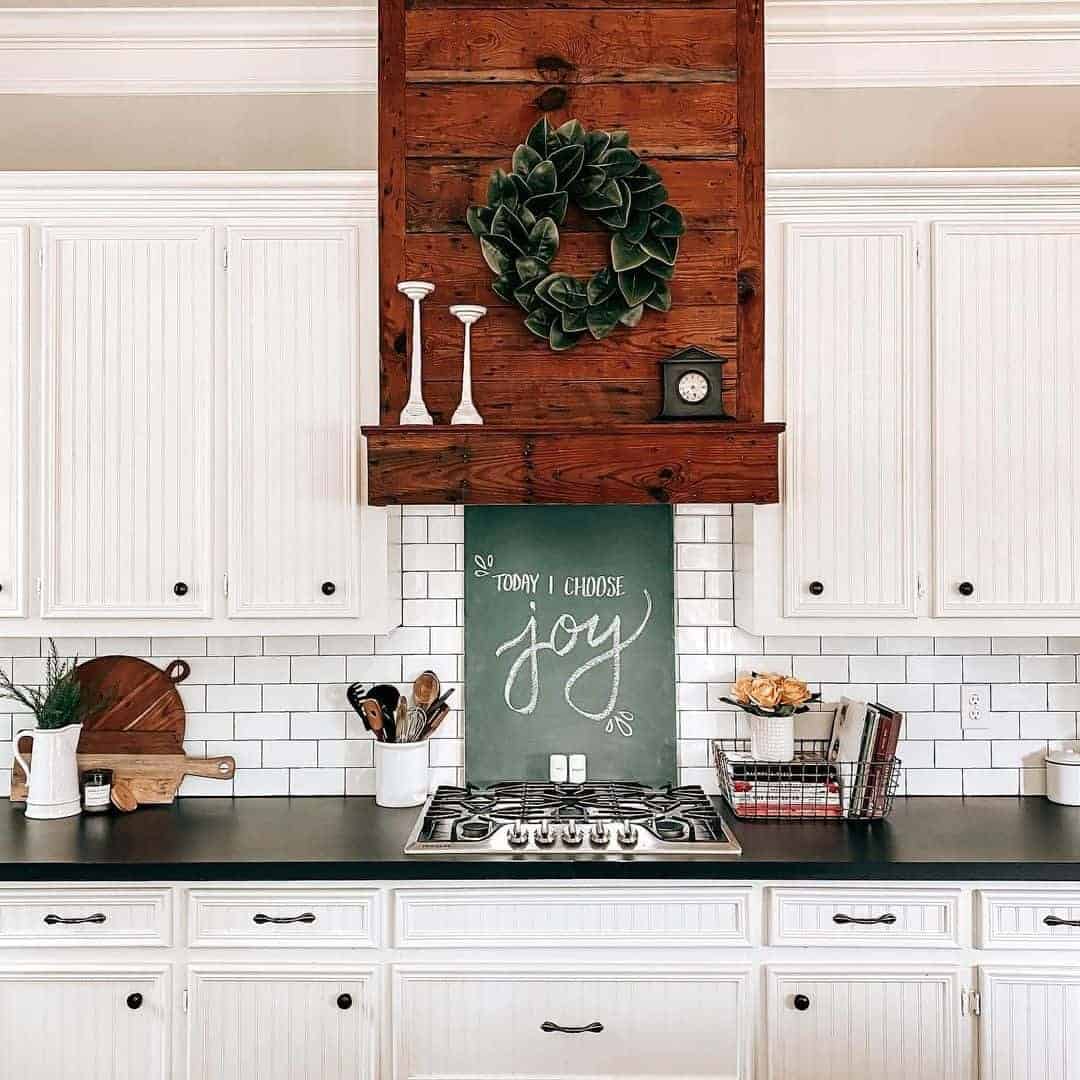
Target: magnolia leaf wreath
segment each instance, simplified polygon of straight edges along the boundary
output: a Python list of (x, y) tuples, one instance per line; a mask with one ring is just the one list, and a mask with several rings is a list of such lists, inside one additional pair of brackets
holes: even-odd
[[(628, 131), (587, 131), (576, 118), (554, 129), (545, 117), (535, 124), (513, 154), (511, 173), (498, 168), (489, 180), (487, 205), (469, 207), (467, 221), (493, 274), (492, 290), (507, 303), (516, 303), (526, 311), (525, 327), (559, 351), (571, 348), (588, 332), (599, 341), (620, 325), (635, 327), (647, 307), (665, 313), (672, 306), (670, 286), (684, 224), (681, 213), (667, 202), (668, 194), (659, 173), (630, 148)], [(551, 269), (559, 248), (559, 230), (571, 201), (611, 231), (611, 262), (585, 279)]]

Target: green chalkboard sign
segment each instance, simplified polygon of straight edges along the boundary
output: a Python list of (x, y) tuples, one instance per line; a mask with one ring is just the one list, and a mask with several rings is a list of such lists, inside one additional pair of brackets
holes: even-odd
[(672, 510), (663, 506), (500, 507), (465, 507), (465, 642), (466, 778), (477, 785), (515, 778), (547, 779), (550, 754), (585, 753), (590, 779), (633, 779), (657, 785), (675, 780), (674, 593)]

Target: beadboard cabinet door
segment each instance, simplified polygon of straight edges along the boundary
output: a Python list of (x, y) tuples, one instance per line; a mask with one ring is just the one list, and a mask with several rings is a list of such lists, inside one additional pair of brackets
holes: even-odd
[(24, 615), (26, 534), (26, 472), (27, 456), (25, 452), (28, 380), (27, 347), (27, 316), (26, 229), (17, 227), (0, 227), (0, 617)]
[(963, 1075), (959, 1042), (960, 988), (958, 973), (952, 969), (878, 968), (834, 968), (819, 961), (802, 968), (770, 967), (768, 971), (768, 1080), (955, 1080)]
[(0, 969), (0, 1044), (3, 1056), (0, 1075), (21, 1080), (168, 1080), (172, 1076), (169, 1033), (172, 1004), (167, 969), (56, 970), (52, 969)]
[(979, 1057), (981, 1080), (1080, 1080), (1080, 1044), (1076, 1036), (1077, 1021), (1080, 1016), (1080, 968), (1054, 970), (1033, 968), (981, 967), (979, 973), (981, 1004)]
[(1080, 362), (1080, 224), (1073, 219), (1035, 222), (988, 221), (938, 224), (934, 229), (936, 562), (936, 615), (971, 615), (1029, 617), (1080, 616)]
[(192, 617), (211, 614), (214, 473), (214, 235), (211, 227), (168, 228), (151, 226), (48, 228), (42, 230), (44, 330), (41, 382), (43, 406), (43, 616)]
[(784, 614), (796, 617), (915, 617), (916, 611), (915, 548), (917, 537), (913, 519), (913, 402), (916, 362), (914, 283), (916, 226), (894, 221), (790, 223), (783, 228), (782, 313), (781, 343), (787, 419), (784, 542)]
[(358, 291), (374, 295), (375, 267), (368, 266), (361, 281), (356, 227), (290, 227), (286, 228), (236, 228), (228, 230), (230, 490), (229, 602), (232, 616), (344, 616), (359, 610), (360, 479)]
[(312, 964), (299, 968), (260, 968), (189, 967), (188, 1080), (374, 1080), (377, 1070), (377, 984), (374, 971)]

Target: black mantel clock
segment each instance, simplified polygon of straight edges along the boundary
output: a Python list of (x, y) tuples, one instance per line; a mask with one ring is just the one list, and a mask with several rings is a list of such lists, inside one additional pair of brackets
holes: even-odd
[(716, 420), (732, 420), (731, 416), (725, 413), (722, 398), (722, 369), (727, 360), (696, 346), (689, 346), (661, 361), (663, 382), (663, 405), (657, 420), (711, 419)]

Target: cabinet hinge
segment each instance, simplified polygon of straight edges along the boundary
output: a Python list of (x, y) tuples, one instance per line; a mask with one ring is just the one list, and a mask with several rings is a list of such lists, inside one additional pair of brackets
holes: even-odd
[(223, 269), (227, 270), (229, 265), (229, 251), (226, 246), (223, 250)]
[(921, 267), (922, 263), (921, 259), (922, 251), (921, 243), (917, 242), (914, 245), (914, 254), (916, 266), (917, 268)]
[(970, 1015), (976, 1017), (981, 1016), (981, 996), (979, 991), (971, 989), (962, 991), (961, 1000), (961, 1015), (966, 1016)]
[(42, 577), (37, 577), (35, 580), (35, 590), (37, 597), (42, 597), (44, 590), (44, 582)]
[(921, 573), (916, 576), (916, 595), (918, 599), (923, 599), (926, 595), (926, 588), (923, 575)]
[(182, 1011), (186, 1014), (189, 1010), (189, 991), (185, 988), (182, 992), (181, 997)]
[(227, 597), (229, 594), (229, 576), (226, 572), (223, 576), (223, 594)]
[(39, 267), (43, 269), (45, 264), (45, 250), (44, 245), (39, 245), (38, 250), (38, 257)]

